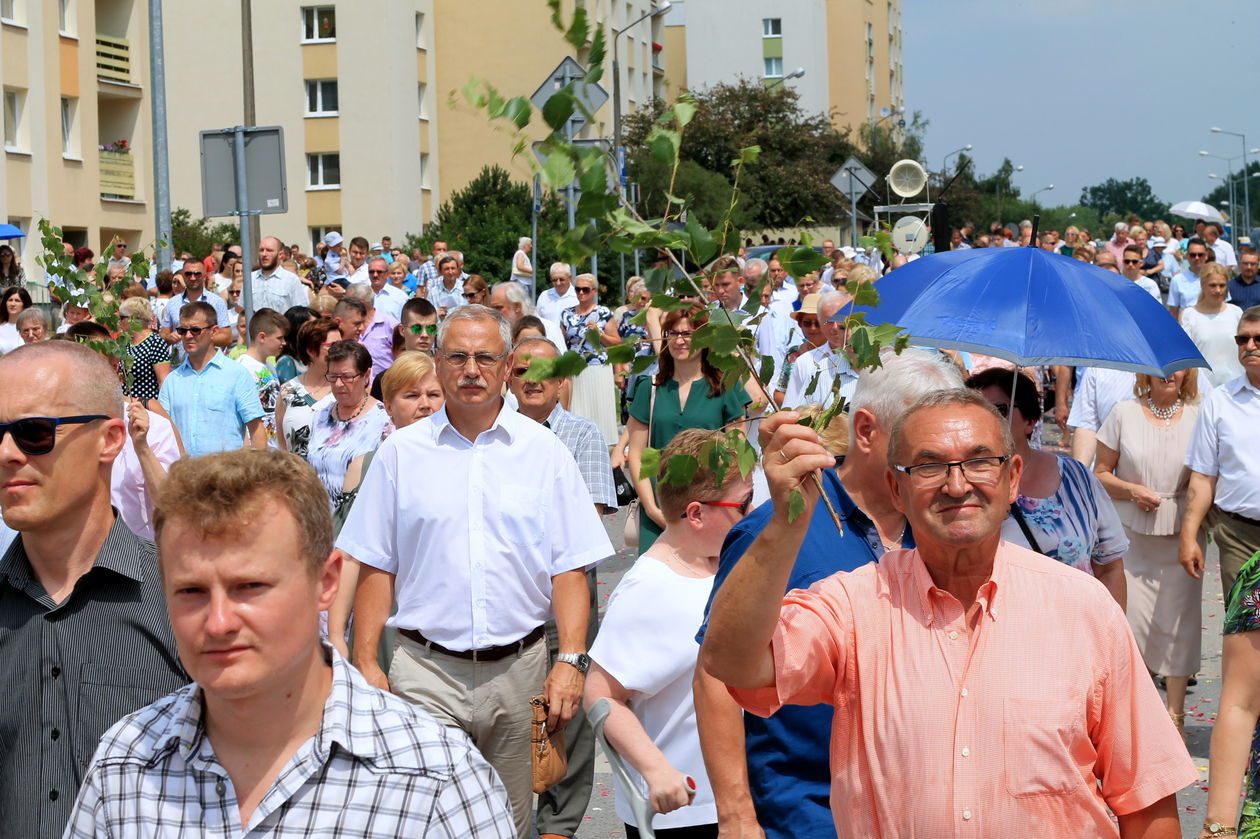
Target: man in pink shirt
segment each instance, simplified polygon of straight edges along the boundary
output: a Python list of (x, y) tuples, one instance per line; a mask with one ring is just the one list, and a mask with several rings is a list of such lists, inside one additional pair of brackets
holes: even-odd
[[(747, 710), (767, 717), (784, 704), (836, 706), (831, 741), (832, 805), (839, 837), (1039, 837), (1175, 839), (1180, 836), (1175, 793), (1199, 777), (1148, 676), (1123, 613), (1099, 582), (1038, 554), (1000, 541), (1000, 526), (1017, 492), (1022, 467), (1005, 421), (976, 394), (952, 389), (929, 393), (911, 406), (890, 431), (887, 479), (895, 505), (906, 514), (918, 548), (888, 552), (879, 563), (830, 577), (779, 600), (818, 495), (806, 476), (835, 462), (814, 433), (787, 411), (763, 421), (764, 466), (776, 514), (716, 595), (701, 660)], [(805, 513), (788, 522), (788, 500), (795, 489), (805, 494)]]

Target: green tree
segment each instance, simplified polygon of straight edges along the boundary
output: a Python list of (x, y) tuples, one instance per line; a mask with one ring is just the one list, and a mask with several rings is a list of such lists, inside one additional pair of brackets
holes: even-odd
[(1125, 216), (1135, 214), (1144, 219), (1154, 219), (1164, 216), (1169, 206), (1155, 195), (1148, 181), (1142, 177), (1136, 177), (1122, 181), (1111, 177), (1100, 184), (1083, 188), (1079, 203), (1095, 212), (1100, 217), (1111, 215)]
[(210, 254), (212, 244), (217, 243), (228, 245), (239, 244), (239, 227), (230, 223), (217, 223), (212, 226), (209, 220), (204, 217), (193, 221), (191, 211), (185, 208), (176, 208), (172, 213), (172, 251), (176, 255), (186, 251), (200, 258)]
[[(1251, 209), (1250, 216), (1253, 225), (1260, 224), (1260, 177), (1255, 177), (1260, 171), (1260, 161), (1251, 160), (1245, 173), (1234, 172), (1236, 207), (1227, 207), (1230, 197), (1227, 183), (1222, 183), (1202, 198), (1204, 202), (1223, 210), (1227, 218), (1239, 225), (1244, 223), (1246, 216), (1244, 209), (1246, 198), (1250, 198)], [(1251, 179), (1245, 190), (1242, 178), (1244, 174)], [(1249, 235), (1249, 231), (1239, 231), (1235, 235)]]

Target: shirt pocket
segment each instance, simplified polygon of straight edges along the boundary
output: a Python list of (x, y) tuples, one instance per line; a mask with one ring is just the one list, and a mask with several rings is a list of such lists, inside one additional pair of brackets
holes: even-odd
[(1009, 795), (1022, 798), (1045, 795), (1062, 795), (1074, 793), (1083, 783), (1072, 757), (1074, 741), (1080, 734), (1080, 724), (1070, 704), (1032, 699), (1006, 698), (1004, 702), (1003, 739), (1005, 784)]
[(543, 529), (546, 518), (546, 490), (540, 485), (533, 486), (509, 483), (503, 483), (498, 485), (490, 495), (494, 505), (489, 512), (501, 540), (508, 545), (535, 546), (541, 542)]
[(123, 717), (148, 705), (183, 685), (183, 681), (170, 671), (164, 671), (84, 663), (81, 667), (74, 746), (74, 756), (82, 772), (88, 766), (104, 733)]

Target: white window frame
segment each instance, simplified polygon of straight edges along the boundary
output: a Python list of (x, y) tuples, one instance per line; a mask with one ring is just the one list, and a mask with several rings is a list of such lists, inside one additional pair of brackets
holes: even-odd
[[(783, 59), (780, 55), (779, 57), (763, 57), (763, 64), (764, 78), (783, 78)], [(777, 72), (772, 72), (772, 62), (777, 62)]]
[(60, 104), (63, 149), (62, 154), (63, 158), (73, 160), (82, 161), (82, 154), (80, 145), (78, 124), (79, 108), (79, 99), (74, 97), (61, 97)]
[(323, 243), (323, 239), (326, 234), (334, 231), (340, 233), (341, 231), (340, 226), (326, 226), (320, 227), (317, 226), (309, 228), (309, 233), (311, 237), (312, 247), (312, 253), (318, 253), (318, 249)]
[(425, 23), (425, 14), (422, 12), (417, 12), (415, 16), (416, 30), (416, 48), (422, 50), (427, 49), (427, 42), (424, 31)]
[[(304, 104), (306, 117), (327, 117), (339, 115), (339, 88), (337, 79), (310, 79), (305, 81), (305, 95)], [(337, 108), (329, 109), (325, 107), (326, 90), (324, 86), (329, 84), (333, 85), (334, 96), (337, 100)], [(312, 94), (314, 92), (315, 108), (311, 106)]]
[(418, 82), (418, 116), (420, 120), (425, 121), (429, 120), (427, 101), (427, 83), (423, 82)]
[(429, 177), (429, 171), (431, 159), (429, 153), (421, 153), (419, 158), (420, 166), (420, 186), (422, 190), (426, 190), (431, 189)]
[(76, 15), (77, 10), (75, 0), (58, 0), (59, 4), (59, 34), (64, 36), (77, 38)]
[(782, 37), (782, 18), (762, 18), (763, 30), (762, 38), (778, 38)]
[(12, 152), (22, 152), (26, 151), (23, 139), (25, 95), (24, 91), (12, 88), (3, 88), (3, 113), (0, 117), (3, 121), (3, 146), (5, 151)]
[(11, 24), (20, 25), (18, 0), (0, 0), (0, 22)]
[[(336, 43), (336, 13), (335, 6), (329, 5), (320, 5), (316, 6), (301, 6), (301, 43)], [(330, 38), (323, 38), (319, 36), (319, 25), (320, 13), (324, 11), (332, 12), (334, 35)]]
[[(308, 191), (341, 189), (339, 152), (330, 153), (307, 154), (307, 187)], [(337, 157), (337, 183), (329, 183), (325, 181), (326, 175), (325, 170), (328, 157)], [(312, 164), (317, 164), (318, 174), (312, 171)]]

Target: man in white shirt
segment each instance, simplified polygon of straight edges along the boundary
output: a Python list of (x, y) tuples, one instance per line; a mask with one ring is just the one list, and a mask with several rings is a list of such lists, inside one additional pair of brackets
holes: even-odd
[(1140, 245), (1127, 245), (1123, 251), (1122, 268), (1122, 275), (1147, 292), (1162, 304), (1162, 299), (1158, 283), (1143, 274), (1143, 259)]
[[(567, 723), (578, 709), (587, 664), (585, 641), (589, 611), (586, 569), (614, 552), (594, 507), (572, 501), (588, 495), (574, 458), (549, 429), (505, 407), (501, 389), (513, 364), (508, 323), (493, 310), (473, 303), (452, 311), (439, 327), (438, 376), (447, 401), (441, 411), (391, 435), (378, 450), (336, 545), (361, 563), (353, 660), (369, 681), (418, 703), (443, 723), (467, 731), (507, 787), (519, 836), (525, 839), (533, 830), (529, 696), (545, 695), (549, 731)], [(399, 636), (388, 680), (376, 662), (380, 632), (387, 619)], [(561, 653), (549, 670), (542, 624), (555, 616)], [(417, 463), (423, 463), (432, 480), (414, 480)], [(391, 589), (397, 602), (397, 613), (390, 618)]]
[(1230, 243), (1221, 238), (1224, 230), (1219, 222), (1208, 222), (1204, 228), (1203, 235), (1209, 247), (1214, 251), (1217, 262), (1231, 269), (1231, 276), (1235, 271), (1238, 263), (1233, 248)]
[(261, 240), (258, 252), (259, 267), (252, 273), (252, 305), (255, 312), (265, 308), (272, 309), (282, 314), (294, 306), (309, 306), (311, 301), (309, 292), (298, 276), (280, 265), (280, 255), (283, 245), (277, 237), (268, 236)]
[(369, 244), (364, 237), (356, 236), (350, 240), (348, 251), (349, 261), (345, 268), (346, 275), (350, 284), (367, 284), (369, 281), (367, 273), (367, 259), (369, 251)]
[(1260, 307), (1245, 310), (1235, 333), (1244, 374), (1212, 391), (1203, 403), (1184, 462), (1191, 471), (1181, 529), (1179, 558), (1183, 567), (1195, 578), (1201, 577), (1205, 557), (1196, 537), (1201, 526), (1206, 524), (1220, 550), (1220, 567), (1224, 592), (1227, 596), (1242, 564), (1260, 548), (1260, 436), (1255, 432), (1260, 425)]
[(821, 296), (818, 305), (818, 314), (826, 342), (823, 346), (802, 355), (793, 364), (782, 404), (784, 408), (793, 408), (812, 403), (830, 404), (833, 400), (832, 391), (837, 386), (841, 397), (851, 401), (858, 377), (846, 353), (847, 332), (842, 322), (832, 320), (852, 299), (847, 293), (837, 291)]
[(544, 319), (559, 322), (561, 311), (576, 306), (578, 302), (576, 294), (572, 289), (572, 274), (569, 264), (557, 262), (550, 265), (549, 274), (552, 286), (540, 293), (536, 305), (537, 316)]
[(375, 295), (374, 305), (377, 310), (382, 311), (397, 321), (401, 321), (402, 307), (409, 298), (406, 292), (389, 284), (389, 265), (383, 257), (377, 256), (368, 261), (368, 272), (369, 282)]
[(1187, 269), (1172, 278), (1167, 300), (1167, 306), (1173, 317), (1179, 321), (1181, 309), (1193, 306), (1197, 303), (1201, 291), (1199, 272), (1206, 263), (1214, 260), (1215, 254), (1204, 240), (1196, 237), (1188, 240), (1186, 248)]
[(438, 310), (439, 316), (444, 318), (449, 312), (461, 306), (466, 302), (463, 296), (463, 282), (465, 278), (462, 274), (460, 259), (453, 253), (448, 251), (437, 259), (438, 279), (428, 288), (428, 298)]
[(794, 283), (778, 259), (772, 257), (768, 263), (769, 276), (772, 289), (770, 305), (780, 308), (788, 315), (793, 309), (793, 304), (798, 300), (798, 293)]

